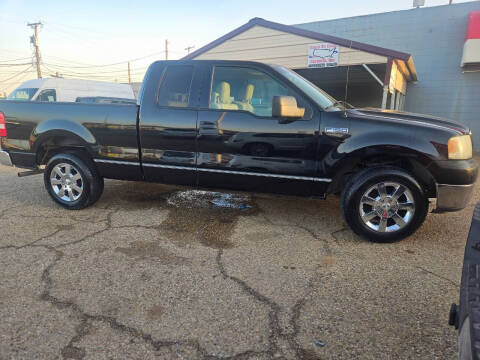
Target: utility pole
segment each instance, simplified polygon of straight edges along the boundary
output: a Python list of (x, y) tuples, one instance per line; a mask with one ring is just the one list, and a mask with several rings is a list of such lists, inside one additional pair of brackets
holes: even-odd
[(187, 55), (190, 54), (190, 50), (194, 48), (195, 48), (194, 44), (193, 46), (189, 46), (184, 49), (185, 50), (187, 51)]
[(130, 60), (128, 63), (128, 83), (131, 83), (131, 73), (130, 64)]
[(165, 60), (168, 60), (168, 41), (166, 38), (165, 43)]
[(35, 49), (36, 64), (37, 70), (37, 76), (39, 79), (42, 78), (41, 70), (40, 65), (40, 52), (38, 42), (38, 27), (44, 25), (40, 22), (35, 22), (37, 23), (29, 23), (26, 25), (30, 27), (34, 30), (34, 34), (31, 38), (31, 43), (34, 45)]

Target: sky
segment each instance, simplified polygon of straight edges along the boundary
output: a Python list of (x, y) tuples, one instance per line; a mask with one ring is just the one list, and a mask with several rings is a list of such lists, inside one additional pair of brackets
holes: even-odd
[[(141, 81), (146, 68), (152, 61), (165, 58), (165, 40), (168, 39), (169, 59), (177, 59), (187, 54), (186, 47), (193, 46), (197, 49), (256, 17), (286, 24), (294, 24), (399, 10), (412, 9), (412, 0), (338, 0), (334, 1), (316, 0), (243, 0), (239, 2), (212, 0), (152, 1), (148, 0), (124, 1), (97, 0), (65, 1), (0, 0), (0, 92), (10, 92), (23, 81), (36, 78), (36, 69), (31, 65), (33, 49), (29, 41), (33, 31), (26, 23), (41, 21), (43, 25), (39, 33), (39, 44), (41, 53), (43, 77), (49, 77), (57, 72), (65, 77), (89, 78), (95, 80), (126, 82), (128, 78), (127, 61), (131, 60), (132, 81)], [(425, 6), (435, 6), (448, 4), (448, 0), (425, 0)], [(467, 1), (452, 0), (456, 3)]]

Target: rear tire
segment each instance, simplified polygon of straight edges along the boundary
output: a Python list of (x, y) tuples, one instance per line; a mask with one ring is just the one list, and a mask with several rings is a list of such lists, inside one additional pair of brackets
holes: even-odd
[(365, 238), (370, 241), (383, 243), (392, 242), (402, 239), (414, 233), (424, 221), (428, 212), (428, 199), (419, 183), (409, 174), (402, 169), (391, 167), (379, 167), (364, 170), (353, 176), (346, 185), (342, 193), (340, 201), (341, 210), (345, 220), (350, 227), (356, 234)]
[(98, 175), (96, 168), (93, 162), (86, 157), (79, 154), (65, 153), (53, 156), (47, 163), (44, 174), (44, 183), (47, 191), (54, 201), (67, 209), (74, 210), (82, 209), (91, 205), (99, 199), (104, 189), (104, 183), (103, 178)]

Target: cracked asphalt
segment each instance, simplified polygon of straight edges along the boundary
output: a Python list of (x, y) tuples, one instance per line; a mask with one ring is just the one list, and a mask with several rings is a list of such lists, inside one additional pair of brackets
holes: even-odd
[(47, 195), (40, 175), (18, 179), (15, 168), (0, 167), (0, 359), (351, 359), (456, 359), (456, 332), (446, 324), (450, 303), (457, 301), (464, 247), (475, 202), (480, 200), (478, 184), (468, 207), (460, 212), (448, 214), (430, 214), (422, 228), (410, 238), (394, 244), (373, 244), (356, 237), (345, 225), (339, 212), (338, 199), (332, 196), (327, 201), (256, 194), (239, 194), (234, 208), (214, 206), (215, 196), (164, 185), (106, 180), (103, 197), (92, 207), (79, 211), (67, 211), (56, 205)]

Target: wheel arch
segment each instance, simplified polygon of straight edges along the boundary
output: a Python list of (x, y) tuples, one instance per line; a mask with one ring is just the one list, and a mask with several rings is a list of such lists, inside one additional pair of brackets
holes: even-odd
[(94, 149), (97, 145), (96, 140), (91, 132), (85, 127), (80, 124), (70, 120), (48, 120), (39, 124), (30, 137), (30, 141), (32, 150), (36, 155), (37, 164), (41, 165), (46, 163), (52, 156), (63, 151), (73, 151), (78, 152), (91, 159), (95, 153)]
[(430, 160), (422, 153), (416, 150), (402, 146), (390, 146), (370, 146), (358, 149), (350, 153), (337, 161), (332, 172), (334, 174), (328, 190), (329, 193), (336, 193), (340, 192), (351, 177), (355, 174), (364, 169), (372, 167), (393, 166), (402, 169), (418, 181), (421, 186), (428, 197), (436, 197), (436, 192), (435, 181), (433, 177), (426, 167)]

